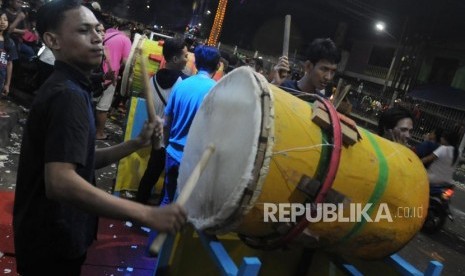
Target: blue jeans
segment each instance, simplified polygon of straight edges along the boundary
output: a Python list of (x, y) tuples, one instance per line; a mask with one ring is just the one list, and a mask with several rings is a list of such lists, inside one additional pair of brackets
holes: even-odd
[(177, 186), (177, 181), (180, 164), (180, 163), (167, 153), (166, 152), (165, 171), (164, 192), (164, 196), (160, 206), (162, 206), (170, 204), (174, 200), (176, 192)]
[(19, 44), (19, 53), (28, 60), (29, 60), (36, 55), (33, 48), (26, 44), (23, 43)]

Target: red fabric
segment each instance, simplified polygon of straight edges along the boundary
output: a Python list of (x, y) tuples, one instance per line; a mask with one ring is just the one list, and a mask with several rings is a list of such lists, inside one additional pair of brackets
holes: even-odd
[(14, 200), (14, 192), (0, 192), (0, 252), (10, 254), (14, 254), (14, 245), (12, 225), (13, 204)]
[(38, 37), (35, 33), (28, 30), (26, 30), (22, 37), (23, 41), (30, 42), (34, 42), (38, 41)]

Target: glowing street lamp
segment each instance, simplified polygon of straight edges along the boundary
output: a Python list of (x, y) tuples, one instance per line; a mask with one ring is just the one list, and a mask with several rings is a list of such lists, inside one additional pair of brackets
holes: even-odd
[(385, 26), (384, 22), (377, 22), (375, 26), (376, 30), (379, 31), (383, 31), (385, 30)]
[(391, 37), (392, 38), (396, 40), (397, 40), (397, 38), (389, 32), (386, 30), (386, 26), (384, 22), (380, 21), (376, 23), (375, 26), (376, 31), (385, 33)]

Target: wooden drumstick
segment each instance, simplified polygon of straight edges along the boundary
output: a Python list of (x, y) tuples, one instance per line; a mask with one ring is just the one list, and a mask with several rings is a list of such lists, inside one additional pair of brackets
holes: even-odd
[(289, 49), (290, 32), (291, 24), (291, 15), (286, 15), (285, 18), (284, 36), (283, 43), (283, 49), (282, 56), (284, 56), (288, 57)]
[(146, 103), (148, 116), (150, 122), (152, 123), (156, 121), (156, 116), (154, 103), (153, 96), (150, 89), (149, 77), (147, 72), (145, 58), (143, 55), (143, 51), (141, 47), (140, 46), (137, 50), (139, 55), (143, 80), (144, 88), (144, 95), (146, 99)]
[[(214, 144), (210, 144), (205, 150), (202, 155), (201, 158), (193, 170), (191, 174), (187, 180), (185, 185), (175, 202), (183, 207), (188, 200), (198, 181), (202, 172), (205, 168), (212, 154), (215, 150)], [(149, 250), (153, 255), (158, 255), (163, 244), (167, 237), (167, 233), (159, 233), (156, 239), (152, 243)]]
[[(137, 53), (139, 54), (140, 61), (144, 87), (143, 92), (144, 90), (144, 94), (146, 101), (146, 105), (149, 122), (152, 123), (156, 122), (156, 118), (157, 116), (155, 110), (153, 95), (151, 91), (150, 86), (149, 77), (147, 72), (145, 58), (143, 55), (143, 51), (140, 45), (137, 49)], [(161, 148), (162, 138), (159, 134), (157, 141), (157, 145), (153, 146), (158, 149)]]

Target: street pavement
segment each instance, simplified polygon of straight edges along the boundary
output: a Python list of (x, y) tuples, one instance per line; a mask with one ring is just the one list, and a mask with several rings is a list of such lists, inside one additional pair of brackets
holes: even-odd
[(441, 262), (444, 266), (442, 275), (465, 275), (465, 211), (465, 192), (464, 185), (457, 183), (454, 196), (452, 199), (451, 210), (454, 216), (454, 221), (447, 220), (445, 226), (437, 233), (429, 235), (420, 232), (398, 253), (409, 262), (422, 271), (425, 271), (430, 260), (435, 260)]

